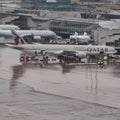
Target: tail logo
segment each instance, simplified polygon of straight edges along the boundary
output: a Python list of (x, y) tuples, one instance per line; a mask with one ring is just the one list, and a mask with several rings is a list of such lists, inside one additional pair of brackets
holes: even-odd
[(16, 45), (20, 44), (24, 44), (24, 42), (23, 38), (19, 36), (16, 32), (12, 30), (13, 31), (11, 31), (14, 37), (14, 40)]

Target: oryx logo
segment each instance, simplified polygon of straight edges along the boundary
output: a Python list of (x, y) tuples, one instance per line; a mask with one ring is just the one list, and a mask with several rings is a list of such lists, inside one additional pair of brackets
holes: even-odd
[(24, 44), (24, 39), (23, 41), (22, 37), (19, 36), (16, 32), (12, 30), (13, 31), (11, 31), (14, 37), (14, 40), (16, 45), (20, 44)]

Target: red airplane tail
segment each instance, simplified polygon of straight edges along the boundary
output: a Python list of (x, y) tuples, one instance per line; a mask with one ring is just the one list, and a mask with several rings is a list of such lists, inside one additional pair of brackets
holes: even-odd
[(22, 36), (21, 38), (20, 34), (19, 36), (15, 30), (11, 30), (13, 37), (14, 41), (16, 45), (21, 44), (27, 44), (27, 43), (23, 38)]

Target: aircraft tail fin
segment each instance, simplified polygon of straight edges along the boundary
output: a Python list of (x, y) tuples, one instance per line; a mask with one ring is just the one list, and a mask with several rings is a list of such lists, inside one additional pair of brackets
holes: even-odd
[(88, 33), (84, 32), (84, 36), (87, 36), (87, 34)]
[(27, 44), (27, 43), (23, 38), (22, 36), (18, 35), (18, 34), (15, 30), (11, 30), (13, 37), (14, 41), (16, 45), (21, 44)]

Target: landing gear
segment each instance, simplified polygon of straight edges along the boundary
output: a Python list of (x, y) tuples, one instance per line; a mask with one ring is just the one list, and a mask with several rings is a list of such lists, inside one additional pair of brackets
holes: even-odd
[(104, 52), (101, 52), (97, 55), (88, 55), (87, 58), (87, 62), (90, 63), (95, 63), (101, 68), (105, 67), (104, 66), (104, 59), (105, 55)]
[(48, 64), (48, 56), (43, 56), (43, 64), (46, 64), (44, 65)]
[(100, 52), (100, 54), (98, 56), (98, 63), (97, 63), (100, 68), (103, 68), (104, 66), (104, 59), (105, 55), (104, 52)]
[(39, 54), (36, 50), (35, 53), (35, 57), (38, 57), (39, 58), (38, 61), (42, 61), (44, 65), (45, 63), (45, 65), (48, 64), (48, 58), (47, 53), (43, 50), (42, 52), (41, 50)]

